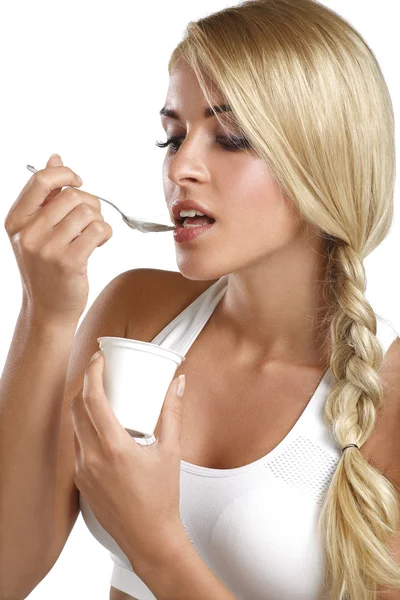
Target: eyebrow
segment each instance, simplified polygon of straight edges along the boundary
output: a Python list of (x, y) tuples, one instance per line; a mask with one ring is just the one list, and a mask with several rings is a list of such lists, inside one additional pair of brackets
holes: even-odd
[[(229, 105), (224, 104), (218, 106), (208, 107), (204, 109), (204, 118), (215, 116), (215, 113), (224, 113), (228, 112), (232, 110)], [(168, 117), (172, 119), (180, 120), (179, 114), (176, 110), (169, 109), (164, 106), (160, 111), (160, 116)]]

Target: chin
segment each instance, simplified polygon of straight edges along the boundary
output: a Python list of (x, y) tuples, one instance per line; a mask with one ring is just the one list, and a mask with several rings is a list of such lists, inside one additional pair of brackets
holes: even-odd
[(179, 262), (178, 260), (177, 266), (182, 276), (187, 279), (197, 281), (214, 281), (219, 279), (227, 273), (214, 265), (201, 265), (197, 263), (189, 258), (189, 259)]

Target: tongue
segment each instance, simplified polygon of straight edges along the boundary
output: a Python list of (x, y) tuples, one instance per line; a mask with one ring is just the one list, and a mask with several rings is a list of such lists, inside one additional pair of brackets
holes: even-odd
[(214, 219), (204, 216), (197, 216), (193, 217), (186, 217), (185, 219), (185, 223), (189, 224), (202, 225), (210, 224), (214, 222)]

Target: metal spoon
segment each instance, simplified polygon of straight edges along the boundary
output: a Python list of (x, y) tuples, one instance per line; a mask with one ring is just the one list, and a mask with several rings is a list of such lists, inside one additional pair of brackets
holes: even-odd
[[(130, 217), (126, 216), (118, 207), (111, 202), (103, 198), (97, 196), (98, 199), (107, 203), (114, 207), (121, 215), (124, 222), (130, 227), (139, 231), (143, 233), (154, 232), (160, 232), (173, 230), (177, 229), (175, 225), (166, 225), (158, 223), (146, 221), (138, 218)], [(37, 172), (37, 169), (30, 165), (26, 165), (26, 168), (33, 173)], [(73, 187), (71, 186), (65, 186), (68, 187)]]

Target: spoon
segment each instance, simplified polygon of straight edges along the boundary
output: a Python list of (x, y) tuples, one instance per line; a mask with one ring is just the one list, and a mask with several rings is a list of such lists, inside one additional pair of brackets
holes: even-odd
[[(152, 222), (137, 218), (131, 217), (126, 216), (118, 207), (111, 202), (103, 198), (97, 196), (98, 199), (107, 203), (114, 207), (121, 215), (124, 222), (130, 227), (139, 231), (143, 233), (154, 232), (161, 232), (168, 231), (177, 229), (175, 225), (166, 225), (158, 223)], [(31, 165), (26, 165), (26, 169), (34, 173), (38, 171)], [(72, 186), (65, 186), (68, 187), (74, 187)]]

